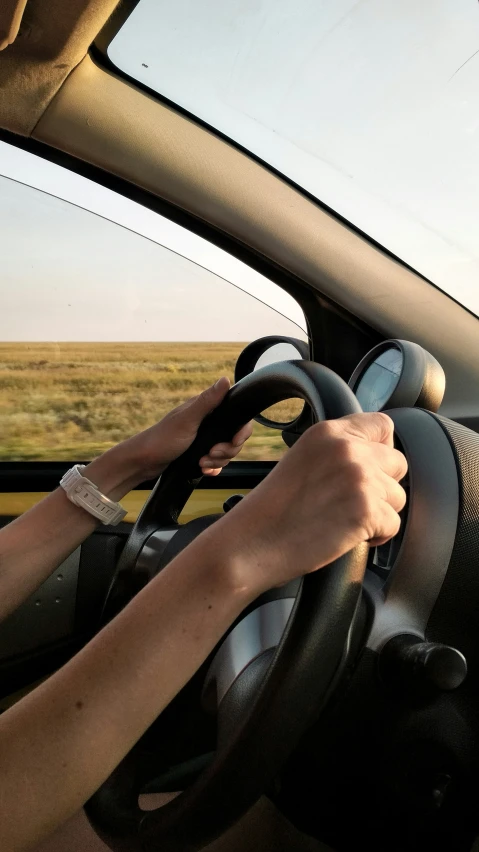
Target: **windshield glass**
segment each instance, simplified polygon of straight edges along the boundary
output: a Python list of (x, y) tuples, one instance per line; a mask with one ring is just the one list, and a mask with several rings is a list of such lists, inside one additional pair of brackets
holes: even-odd
[(475, 312), (479, 313), (478, 271), (479, 151), (479, 3), (458, 4), (455, 0), (419, 4), (413, 0), (273, 0), (185, 0), (141, 0), (109, 46), (109, 57), (119, 68), (220, 131), (287, 176)]

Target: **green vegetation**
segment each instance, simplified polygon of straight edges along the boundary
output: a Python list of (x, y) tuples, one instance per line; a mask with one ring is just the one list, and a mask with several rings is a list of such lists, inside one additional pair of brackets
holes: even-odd
[[(232, 380), (237, 356), (245, 344), (224, 343), (4, 343), (0, 345), (0, 460), (86, 460), (94, 457), (119, 441), (152, 424), (174, 407), (202, 390), (223, 374)], [(255, 424), (254, 435), (241, 454), (242, 459), (278, 459), (285, 449), (280, 432)], [(298, 400), (290, 400), (275, 407), (276, 416), (285, 421), (294, 417), (301, 408)]]

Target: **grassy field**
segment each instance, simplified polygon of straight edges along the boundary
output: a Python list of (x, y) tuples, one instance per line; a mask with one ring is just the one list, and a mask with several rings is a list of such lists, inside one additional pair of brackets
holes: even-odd
[[(4, 343), (0, 343), (0, 460), (88, 460), (125, 438), (150, 425), (174, 407), (206, 387), (222, 375), (233, 376), (236, 359), (244, 344), (230, 343)], [(244, 449), (240, 458), (270, 460), (278, 459), (285, 449), (280, 433), (255, 424), (254, 435)], [(293, 418), (302, 408), (298, 400), (290, 400), (275, 407), (276, 415), (284, 421)]]

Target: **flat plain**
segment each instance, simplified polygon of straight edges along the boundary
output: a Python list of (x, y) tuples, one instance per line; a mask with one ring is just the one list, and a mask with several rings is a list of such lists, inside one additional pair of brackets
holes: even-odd
[[(0, 343), (0, 461), (50, 460), (71, 461), (89, 460), (123, 439), (153, 424), (174, 407), (198, 393), (224, 374), (233, 380), (235, 362), (245, 343), (182, 343)], [(244, 460), (276, 460), (286, 449), (279, 432), (255, 424), (253, 436), (243, 450), (240, 458)], [(298, 400), (288, 400), (274, 407), (275, 415), (284, 422), (296, 416), (301, 406)]]

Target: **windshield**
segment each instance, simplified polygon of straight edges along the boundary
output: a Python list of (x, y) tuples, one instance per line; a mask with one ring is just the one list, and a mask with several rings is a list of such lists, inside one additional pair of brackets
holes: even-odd
[(284, 174), (439, 286), (475, 313), (479, 313), (478, 271), (479, 150), (479, 3), (458, 3), (454, 0), (418, 4), (417, 0), (241, 0), (176, 0), (141, 0), (109, 46), (109, 57), (119, 68), (220, 131)]

